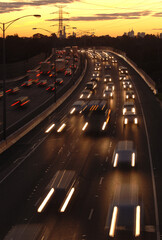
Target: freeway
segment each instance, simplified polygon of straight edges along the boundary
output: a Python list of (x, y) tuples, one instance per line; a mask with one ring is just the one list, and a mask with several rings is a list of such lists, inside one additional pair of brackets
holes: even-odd
[[(67, 75), (65, 76), (64, 72), (58, 72), (57, 74), (57, 78), (62, 78), (64, 82), (63, 83), (62, 85), (57, 85), (56, 90), (52, 91), (47, 91), (48, 85), (53, 84), (54, 80), (54, 77), (50, 77), (47, 75), (40, 75), (39, 80), (47, 80), (47, 84), (43, 86), (38, 85), (34, 82), (30, 87), (22, 86), (24, 82), (28, 80), (26, 76), (26, 79), (18, 80), (20, 81), (16, 84), (15, 82), (11, 83), (7, 83), (6, 90), (7, 91), (12, 88), (15, 87), (19, 87), (20, 91), (14, 94), (9, 93), (11, 92), (6, 93), (6, 118), (7, 135), (9, 135), (22, 126), (33, 118), (35, 117), (34, 113), (38, 114), (44, 109), (48, 107), (48, 101), (51, 100), (50, 104), (54, 103), (60, 96), (62, 96), (73, 83), (79, 75), (75, 76), (76, 72), (73, 78), (72, 75)], [(29, 103), (20, 108), (16, 106), (10, 106), (15, 103), (18, 98), (22, 97), (23, 96), (27, 96), (29, 99)], [(0, 133), (2, 136), (2, 127), (3, 111), (0, 111)], [(73, 65), (72, 61), (72, 57), (68, 60), (68, 64), (66, 64), (66, 68), (68, 68)], [(0, 109), (3, 109), (3, 98), (1, 98), (0, 101)], [(76, 67), (79, 67), (80, 63), (80, 61), (79, 61), (75, 63)]]
[[(149, 148), (151, 145), (151, 153), (154, 167), (157, 169), (157, 186), (159, 213), (160, 217), (160, 183), (161, 181), (159, 172), (161, 167), (159, 161), (161, 154), (161, 140), (158, 134), (161, 126), (161, 109), (150, 90), (137, 74), (121, 59), (117, 57), (119, 63), (111, 64), (112, 69), (107, 72), (103, 69), (105, 64), (101, 62), (102, 67), (100, 80), (95, 91), (90, 98), (95, 99), (101, 99), (105, 85), (103, 78), (106, 73), (110, 73), (115, 84), (115, 89), (113, 99), (108, 100), (111, 110), (111, 117), (105, 134), (103, 135), (97, 133), (89, 134), (82, 131), (84, 123), (83, 115), (70, 115), (69, 112), (74, 101), (77, 100), (86, 82), (90, 80), (95, 64), (95, 60), (90, 59), (88, 65), (88, 70), (80, 88), (73, 95), (73, 96), (50, 117), (3, 154), (2, 153), (3, 165), (1, 169), (0, 179), (0, 204), (4, 207), (0, 209), (1, 223), (2, 228), (0, 232), (0, 238), (9, 239), (94, 239), (110, 239), (109, 234), (109, 230), (110, 226), (109, 222), (111, 206), (114, 204), (116, 192), (123, 186), (128, 186), (132, 189), (137, 189), (137, 200), (141, 207), (141, 238), (149, 240), (158, 239), (157, 216), (153, 188), (149, 158)], [(59, 213), (56, 203), (52, 200), (43, 213), (38, 213), (37, 211), (44, 189), (57, 172), (57, 170), (75, 170), (78, 185), (69, 205), (64, 213)], [(135, 102), (137, 114), (139, 121), (139, 126), (133, 125), (123, 126), (123, 118), (122, 111), (125, 95), (121, 81), (119, 81), (118, 70), (119, 65), (127, 66), (136, 96)], [(118, 141), (122, 140), (133, 140), (135, 144), (137, 153), (136, 169), (126, 168), (113, 168), (112, 159), (113, 152)], [(114, 239), (130, 239), (130, 232), (125, 235), (125, 231), (120, 231)], [(45, 135), (45, 130), (53, 123), (55, 123), (53, 130)], [(61, 133), (57, 131), (63, 123), (67, 125)], [(147, 134), (149, 135), (150, 146), (148, 146)], [(145, 129), (145, 120), (147, 125), (148, 133)]]

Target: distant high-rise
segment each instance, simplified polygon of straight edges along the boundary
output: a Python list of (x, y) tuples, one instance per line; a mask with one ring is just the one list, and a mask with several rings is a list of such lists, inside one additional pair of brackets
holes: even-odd
[(128, 36), (130, 37), (134, 37), (134, 33), (133, 28), (132, 30), (128, 32)]
[(137, 36), (140, 37), (144, 38), (145, 36), (145, 32), (139, 32), (138, 31)]

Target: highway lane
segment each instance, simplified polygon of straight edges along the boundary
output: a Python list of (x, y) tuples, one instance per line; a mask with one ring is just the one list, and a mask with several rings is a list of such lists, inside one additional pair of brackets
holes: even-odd
[[(20, 87), (20, 92), (17, 93), (12, 95), (10, 94), (6, 94), (6, 104), (7, 128), (8, 128), (13, 125), (21, 119), (23, 118), (30, 113), (34, 111), (41, 105), (46, 101), (53, 96), (53, 101), (55, 101), (55, 97), (53, 92), (47, 92), (46, 90), (47, 86), (41, 87), (39, 87), (35, 84), (33, 84), (29, 87), (23, 87), (21, 86), (22, 82), (21, 80), (18, 85), (15, 85)], [(72, 78), (72, 76), (66, 76), (62, 73), (58, 73), (57, 76), (59, 78), (63, 78), (64, 82), (62, 86), (57, 86), (56, 93), (56, 99), (59, 96), (63, 89), (67, 90), (66, 89)], [(30, 100), (30, 103), (22, 109), (11, 107), (11, 104), (13, 104), (17, 98), (21, 97), (22, 96), (28, 96)], [(50, 77), (41, 75), (39, 80), (46, 79), (48, 81), (47, 85), (53, 83), (54, 79)], [(0, 113), (0, 122), (2, 123), (3, 112), (1, 110)], [(0, 101), (0, 109), (2, 109), (3, 103), (2, 98)], [(67, 66), (67, 67), (71, 65), (72, 64), (72, 60), (70, 60), (68, 65)], [(8, 90), (11, 85), (10, 83), (8, 86), (7, 84), (6, 90)], [(2, 124), (0, 124), (0, 131), (2, 131)], [(79, 63), (78, 61), (77, 66)], [(13, 83), (12, 86), (13, 88)]]
[[(145, 132), (143, 127), (142, 118), (140, 118), (140, 129), (136, 129), (134, 125), (123, 130), (122, 119), (123, 91), (118, 80), (115, 67), (112, 71), (116, 87), (114, 99), (112, 102), (112, 119), (110, 128), (107, 136), (101, 137), (89, 136), (81, 134), (82, 118), (72, 117), (69, 121), (67, 130), (59, 137), (54, 133), (50, 134), (49, 139), (39, 148), (30, 157), (33, 164), (37, 161), (40, 165), (44, 162), (53, 161), (53, 167), (47, 171), (47, 176), (42, 179), (44, 187), (53, 172), (60, 167), (65, 167), (68, 169), (75, 169), (78, 173), (81, 179), (81, 184), (78, 195), (74, 203), (64, 216), (58, 215), (56, 210), (52, 205), (42, 217), (36, 216), (30, 221), (33, 223), (43, 223), (52, 232), (48, 235), (48, 239), (72, 239), (104, 239), (108, 237), (105, 227), (106, 219), (116, 186), (121, 183), (138, 183), (140, 186), (140, 196), (144, 199), (145, 213), (145, 225), (150, 226), (154, 229), (154, 211), (149, 211), (153, 205), (150, 175), (148, 159), (148, 153)], [(133, 139), (138, 147), (138, 159), (139, 165), (137, 171), (130, 171), (123, 172), (112, 169), (111, 159), (113, 150), (118, 139)], [(32, 195), (31, 200), (27, 205), (28, 206), (25, 210), (23, 205), (24, 212), (28, 212), (30, 217), (34, 208), (31, 202), (36, 202), (37, 196), (43, 187), (37, 187)], [(58, 156), (57, 160), (52, 157), (55, 153), (59, 154), (59, 149), (53, 149), (61, 146), (58, 142), (65, 143), (64, 148), (61, 153), (61, 157)], [(145, 233), (144, 239), (154, 239), (155, 233)], [(22, 214), (18, 223), (26, 223), (29, 218)], [(101, 95), (104, 86), (100, 84), (97, 94)], [(140, 107), (137, 104), (137, 112), (141, 113)], [(55, 164), (59, 158), (59, 164)], [(37, 170), (37, 166), (32, 171)], [(31, 168), (30, 162), (28, 168)], [(43, 165), (41, 169), (46, 168)], [(30, 175), (33, 175), (30, 169)], [(24, 172), (23, 169), (19, 172)]]

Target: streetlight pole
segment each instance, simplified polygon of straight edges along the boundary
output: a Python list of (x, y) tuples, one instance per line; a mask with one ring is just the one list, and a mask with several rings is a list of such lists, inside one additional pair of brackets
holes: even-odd
[(5, 23), (0, 22), (1, 25), (2, 23), (2, 27), (0, 27), (1, 31), (2, 29), (3, 35), (3, 140), (6, 140), (6, 49), (5, 42), (6, 44), (5, 39), (6, 39), (5, 35), (5, 31), (9, 28), (9, 26), (18, 20), (22, 18), (33, 16), (36, 17), (41, 17), (41, 15), (27, 15), (20, 17), (13, 20), (9, 21)]

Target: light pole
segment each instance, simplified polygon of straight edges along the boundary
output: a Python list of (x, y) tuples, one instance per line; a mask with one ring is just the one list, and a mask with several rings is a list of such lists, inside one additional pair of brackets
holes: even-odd
[(43, 30), (51, 34), (52, 34), (52, 32), (46, 29), (42, 28), (32, 28), (33, 30), (37, 30), (38, 29)]
[(0, 22), (0, 24), (3, 26), (1, 27), (0, 28), (2, 30), (3, 34), (3, 139), (6, 140), (6, 88), (5, 84), (6, 80), (6, 57), (5, 40), (5, 32), (10, 26), (12, 24), (22, 18), (34, 16), (35, 17), (41, 17), (41, 15), (27, 15), (20, 17), (10, 21), (4, 23)]

